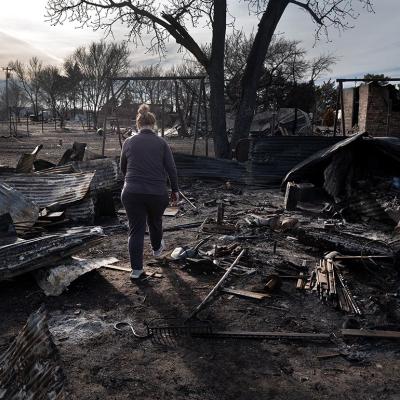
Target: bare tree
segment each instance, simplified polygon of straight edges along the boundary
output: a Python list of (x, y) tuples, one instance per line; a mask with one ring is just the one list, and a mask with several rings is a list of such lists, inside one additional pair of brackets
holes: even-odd
[[(25, 92), (20, 86), (17, 80), (13, 77), (10, 77), (8, 85), (8, 102), (10, 109), (19, 120), (21, 108), (25, 106), (27, 102), (27, 98)], [(6, 108), (7, 107), (6, 103), (6, 89), (2, 88), (0, 92), (0, 109), (1, 114), (5, 116), (7, 115)]]
[[(215, 152), (218, 157), (230, 157), (230, 148), (226, 133), (224, 87), (224, 54), (227, 19), (227, 0), (167, 0), (161, 4), (152, 0), (47, 0), (47, 14), (50, 21), (56, 24), (69, 20), (96, 29), (103, 28), (110, 34), (115, 23), (128, 25), (128, 34), (133, 43), (140, 43), (143, 35), (151, 33), (150, 49), (164, 54), (166, 50), (166, 41), (171, 36), (180, 45), (192, 54), (205, 69), (209, 77), (211, 120), (214, 136), (214, 144)], [(236, 119), (233, 140), (234, 145), (240, 138), (248, 135), (256, 104), (257, 86), (263, 71), (263, 63), (277, 25), (289, 4), (299, 7), (312, 17), (317, 25), (316, 33), (317, 37), (331, 27), (342, 29), (350, 27), (348, 20), (357, 17), (352, 5), (358, 3), (368, 8), (372, 7), (370, 0), (246, 0), (252, 13), (259, 17), (257, 29), (241, 80), (240, 104)], [(189, 32), (189, 28), (197, 25), (205, 19), (211, 29), (212, 35), (209, 57)]]
[(46, 102), (52, 110), (53, 118), (59, 117), (61, 127), (64, 126), (65, 115), (67, 106), (67, 97), (69, 86), (68, 78), (62, 74), (58, 67), (52, 66), (45, 66), (40, 73), (39, 80), (41, 89)]
[(336, 57), (331, 54), (323, 54), (319, 56), (312, 59), (309, 63), (310, 77), (310, 81), (314, 81), (316, 80), (324, 73), (331, 70), (332, 65), (336, 63), (337, 60)]
[[(76, 114), (77, 103), (81, 97), (82, 90), (81, 83), (83, 79), (83, 76), (79, 68), (78, 64), (69, 58), (64, 61), (64, 71), (67, 78), (68, 94), (68, 99), (72, 106), (74, 118)], [(83, 112), (83, 105), (82, 110)]]
[(38, 116), (39, 111), (40, 91), (40, 74), (42, 70), (42, 62), (36, 57), (32, 57), (26, 66), (19, 61), (11, 62), (10, 65), (14, 70), (20, 85), (22, 87), (30, 101), (35, 116)]
[(87, 47), (81, 47), (76, 50), (69, 61), (75, 64), (82, 75), (82, 95), (89, 110), (93, 112), (94, 118), (94, 124), (97, 128), (98, 116), (101, 107), (105, 104), (108, 92), (110, 88), (110, 78), (119, 76), (127, 71), (129, 64), (128, 59), (129, 55), (129, 51), (125, 43), (108, 43), (101, 41), (92, 43)]

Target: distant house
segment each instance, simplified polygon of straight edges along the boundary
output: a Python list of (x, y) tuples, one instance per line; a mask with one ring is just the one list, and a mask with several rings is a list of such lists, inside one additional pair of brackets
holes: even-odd
[(374, 136), (400, 136), (400, 91), (393, 85), (381, 85), (372, 81), (371, 83), (362, 84), (358, 87), (344, 89), (343, 96), (345, 127), (346, 133), (353, 130), (361, 132), (365, 131)]

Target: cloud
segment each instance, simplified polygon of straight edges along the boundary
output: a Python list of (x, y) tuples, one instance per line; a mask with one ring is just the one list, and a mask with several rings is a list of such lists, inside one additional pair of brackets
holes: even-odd
[(45, 63), (54, 64), (59, 64), (62, 60), (42, 51), (34, 46), (25, 41), (15, 38), (17, 37), (12, 36), (0, 31), (0, 66), (6, 66), (10, 61), (19, 60), (22, 62), (26, 62), (35, 55), (37, 57)]
[[(326, 78), (351, 77), (359, 77), (368, 72), (392, 75), (399, 73), (398, 67), (400, 63), (398, 18), (400, 11), (400, 0), (375, 0), (375, 14), (368, 13), (359, 7), (361, 3), (357, 0), (352, 1), (360, 13), (359, 19), (351, 22), (355, 27), (340, 34), (333, 30), (330, 33), (330, 41), (321, 40), (314, 45), (314, 37), (315, 25), (307, 14), (297, 6), (289, 5), (278, 26), (277, 31), (283, 33), (287, 38), (301, 41), (309, 56), (314, 57), (322, 53), (331, 53), (338, 57), (338, 61)], [(76, 29), (76, 24), (66, 22), (62, 25), (52, 26), (44, 18), (46, 0), (18, 0), (18, 7), (16, 2), (7, 2), (2, 9), (2, 23), (0, 37), (0, 60), (3, 65), (13, 58), (29, 59), (33, 54), (52, 63), (58, 63), (73, 52), (76, 47), (86, 45), (92, 41), (103, 38), (103, 31), (94, 32), (89, 29)], [(130, 46), (132, 50), (132, 66), (138, 65), (159, 64), (169, 66), (181, 62), (184, 53), (177, 53), (178, 47), (172, 38), (168, 44), (168, 53), (166, 58), (160, 60), (160, 56), (146, 53), (146, 48)], [(229, 9), (236, 18), (236, 25), (249, 33), (257, 29), (258, 19), (248, 13), (248, 1), (228, 0)], [(210, 28), (200, 25), (189, 31), (198, 42), (204, 43), (210, 40)], [(122, 40), (127, 32), (126, 27), (118, 26), (116, 30), (116, 40)]]

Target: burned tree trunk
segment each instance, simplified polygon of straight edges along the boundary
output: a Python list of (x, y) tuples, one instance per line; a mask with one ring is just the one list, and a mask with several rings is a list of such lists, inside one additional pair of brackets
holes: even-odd
[(226, 22), (226, 0), (215, 1), (214, 8), (212, 49), (210, 61), (207, 67), (207, 72), (209, 77), (210, 87), (210, 102), (211, 122), (213, 134), (215, 156), (219, 158), (230, 158), (230, 147), (226, 132), (225, 102), (224, 85), (224, 60), (225, 44)]
[(180, 105), (179, 94), (179, 87), (177, 81), (174, 82), (175, 86), (175, 96), (176, 110), (178, 114), (181, 126), (180, 132), (180, 136), (184, 137), (188, 137), (188, 132), (186, 122), (186, 120)]
[(236, 145), (239, 140), (248, 136), (253, 118), (256, 104), (256, 96), (258, 84), (263, 71), (263, 65), (273, 34), (280, 19), (290, 1), (288, 0), (270, 0), (266, 9), (260, 21), (258, 30), (248, 57), (245, 70), (241, 82), (241, 91), (239, 109), (235, 121), (234, 131), (231, 143), (232, 147)]

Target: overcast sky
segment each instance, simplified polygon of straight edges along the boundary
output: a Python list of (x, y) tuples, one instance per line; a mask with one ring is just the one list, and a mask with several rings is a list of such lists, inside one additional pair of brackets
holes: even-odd
[[(338, 62), (326, 77), (361, 77), (366, 73), (382, 73), (395, 77), (400, 76), (400, 0), (374, 0), (375, 15), (361, 10), (359, 18), (354, 22), (355, 28), (340, 34), (331, 30), (330, 41), (320, 40), (313, 48), (315, 25), (304, 11), (293, 5), (289, 6), (278, 27), (278, 31), (288, 38), (302, 40), (302, 45), (309, 53), (310, 57), (323, 53), (332, 53), (338, 58)], [(10, 60), (18, 59), (25, 61), (34, 55), (49, 63), (58, 64), (78, 46), (87, 44), (102, 37), (102, 33), (79, 29), (72, 24), (66, 23), (62, 26), (51, 26), (44, 18), (46, 0), (13, 0), (2, 5), (1, 13), (2, 21), (0, 28), (0, 66), (6, 66)], [(237, 17), (236, 24), (249, 32), (256, 26), (257, 21), (248, 15), (246, 5), (241, 0), (230, 0), (232, 13)], [(146, 54), (144, 49), (134, 49), (133, 63), (159, 63), (159, 57)], [(166, 62), (171, 64), (180, 60), (182, 55), (176, 53), (176, 47), (171, 43)], [(190, 32), (200, 41), (207, 41), (209, 37), (207, 30), (201, 27)], [(122, 38), (122, 34), (116, 36)], [(352, 1), (357, 4), (358, 0)]]

